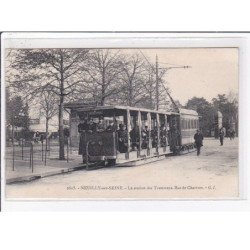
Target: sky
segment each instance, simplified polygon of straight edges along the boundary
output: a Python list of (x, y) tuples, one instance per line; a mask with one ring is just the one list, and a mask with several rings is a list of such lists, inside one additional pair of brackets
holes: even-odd
[[(180, 101), (182, 105), (185, 105), (188, 100), (193, 97), (203, 97), (209, 101), (210, 101), (219, 94), (227, 94), (230, 92), (238, 93), (238, 48), (180, 48), (174, 49), (170, 49), (141, 49), (142, 52), (150, 62), (155, 63), (156, 54), (158, 57), (159, 67), (166, 67), (173, 66), (169, 64), (191, 66), (191, 68), (185, 69), (169, 69), (165, 77), (164, 78), (167, 83), (167, 86), (170, 88), (172, 97)], [(141, 53), (138, 49), (131, 50), (131, 49), (126, 52), (128, 53), (132, 52)]]
[(137, 53), (145, 56), (152, 65), (155, 65), (156, 55), (158, 56), (159, 66), (161, 68), (177, 65), (190, 66), (190, 68), (170, 69), (167, 72), (164, 77), (167, 86), (170, 90), (171, 95), (174, 100), (178, 100), (184, 106), (188, 100), (195, 96), (198, 97), (203, 97), (209, 101), (210, 101), (219, 94), (228, 94), (231, 92), (238, 94), (238, 48), (173, 48), (153, 49), (149, 49), (120, 49), (121, 53), (128, 54), (132, 54)]

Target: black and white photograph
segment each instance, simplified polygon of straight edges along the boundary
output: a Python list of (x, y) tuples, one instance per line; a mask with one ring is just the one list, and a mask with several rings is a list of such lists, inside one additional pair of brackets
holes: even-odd
[[(239, 111), (239, 48), (233, 46), (203, 47), (199, 46), (151, 47), (84, 46), (64, 47), (62, 42), (45, 47), (33, 46), (28, 39), (22, 41), (17, 47), (9, 37), (10, 41), (4, 50), (5, 137), (4, 160), (5, 196), (7, 200), (24, 199), (152, 199), (239, 199)], [(35, 39), (42, 44), (42, 39)]]

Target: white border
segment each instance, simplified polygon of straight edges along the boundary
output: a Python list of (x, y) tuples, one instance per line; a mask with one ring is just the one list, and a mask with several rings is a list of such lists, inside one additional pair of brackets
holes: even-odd
[(191, 210), (250, 210), (249, 195), (249, 186), (247, 186), (247, 182), (249, 175), (247, 168), (249, 164), (249, 157), (247, 143), (249, 143), (249, 106), (249, 87), (247, 84), (249, 77), (249, 73), (247, 70), (249, 63), (249, 57), (250, 35), (242, 33), (233, 33), (229, 34), (221, 33), (203, 33), (199, 34), (185, 33), (4, 33), (2, 37), (2, 63), (1, 67), (2, 73), (2, 109), (5, 109), (4, 58), (4, 52), (5, 48), (45, 48), (49, 47), (54, 48), (62, 47), (73, 48), (77, 47), (98, 48), (111, 48), (131, 48), (135, 47), (146, 48), (151, 47), (155, 48), (198, 47), (239, 47), (239, 70), (239, 99), (240, 113), (239, 111), (240, 137), (239, 171), (240, 187), (240, 200), (218, 200), (214, 201), (210, 200), (155, 200), (151, 201), (133, 200), (118, 200), (114, 201), (110, 200), (105, 201), (101, 200), (96, 201), (90, 200), (78, 201), (80, 200), (27, 201), (6, 201), (4, 198), (5, 191), (4, 178), (5, 174), (4, 167), (5, 131), (4, 125), (5, 117), (5, 112), (1, 112), (2, 125), (1, 129), (2, 135), (1, 147), (2, 147), (1, 163), (2, 171), (2, 209), (10, 211), (19, 210), (23, 211), (32, 210), (85, 210), (94, 211), (119, 210), (123, 211), (130, 210), (137, 211), (158, 210), (162, 211)]

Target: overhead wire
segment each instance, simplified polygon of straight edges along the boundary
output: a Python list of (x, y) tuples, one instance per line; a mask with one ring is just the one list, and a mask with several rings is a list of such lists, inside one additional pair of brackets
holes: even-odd
[[(166, 92), (170, 99), (177, 109), (178, 111), (179, 109), (177, 105), (171, 96), (169, 92), (163, 83), (161, 84)], [(154, 67), (149, 61), (148, 59), (140, 49), (138, 49), (142, 55), (151, 67), (153, 70), (155, 74), (156, 72), (156, 71)]]

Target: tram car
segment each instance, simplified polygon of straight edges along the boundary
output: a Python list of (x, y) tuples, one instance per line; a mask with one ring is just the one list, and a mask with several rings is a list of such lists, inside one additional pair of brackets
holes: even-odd
[(199, 126), (199, 118), (197, 112), (192, 110), (180, 109), (179, 112), (166, 112), (126, 106), (91, 106), (78, 103), (68, 103), (64, 107), (70, 111), (70, 128), (71, 146), (79, 147), (79, 154), (82, 155), (83, 162), (87, 164), (102, 162), (106, 165), (125, 165), (129, 163), (143, 163), (157, 160), (171, 154), (176, 154), (194, 148), (194, 135)]

